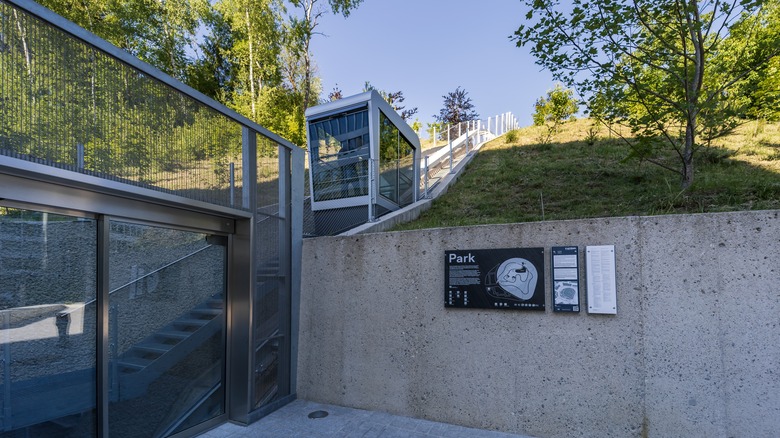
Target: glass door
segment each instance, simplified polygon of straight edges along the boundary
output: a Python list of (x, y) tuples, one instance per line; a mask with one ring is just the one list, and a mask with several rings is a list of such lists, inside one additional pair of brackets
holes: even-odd
[(109, 381), (109, 437), (164, 437), (184, 430), (225, 413), (225, 309), (227, 237), (111, 220), (109, 228)]
[(0, 438), (55, 437), (167, 437), (225, 414), (227, 235), (223, 230), (215, 234), (100, 216), (84, 215), (41, 207), (43, 211), (0, 205)]
[(94, 218), (63, 215), (18, 208), (0, 207), (0, 407), (0, 437), (96, 437), (96, 272), (97, 222)]

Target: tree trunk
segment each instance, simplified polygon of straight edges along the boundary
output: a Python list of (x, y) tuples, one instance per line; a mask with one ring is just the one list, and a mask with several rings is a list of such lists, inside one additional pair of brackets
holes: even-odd
[(249, 76), (248, 80), (250, 87), (250, 103), (252, 119), (256, 121), (256, 94), (254, 80), (254, 68), (253, 51), (252, 30), (248, 4), (245, 4), (245, 15), (247, 30), (249, 65)]
[(693, 183), (694, 177), (693, 156), (696, 139), (697, 118), (700, 107), (699, 100), (705, 72), (705, 39), (698, 24), (702, 22), (700, 18), (698, 0), (691, 0), (690, 7), (691, 12), (687, 15), (689, 35), (694, 52), (693, 62), (694, 66), (693, 75), (687, 91), (687, 102), (685, 142), (682, 155), (682, 177), (681, 188), (686, 191)]
[(14, 7), (13, 13), (17, 26), (22, 44), (27, 71), (31, 84), (32, 82), (32, 77), (31, 56), (30, 51), (28, 47), (26, 33), (21, 20), (18, 15), (17, 11)]
[(681, 189), (686, 190), (692, 185), (694, 177), (693, 156), (693, 149), (695, 142), (696, 117), (689, 119), (686, 125), (685, 143), (682, 156), (682, 160), (683, 168), (681, 174), (682, 174)]
[(312, 38), (314, 29), (317, 25), (316, 20), (316, 16), (312, 13), (317, 1), (318, 0), (308, 0), (304, 8), (305, 16), (305, 21), (307, 28), (306, 36), (304, 42), (304, 49), (303, 53), (304, 59), (304, 92), (302, 113), (308, 108), (311, 91), (311, 58), (309, 50), (311, 38)]

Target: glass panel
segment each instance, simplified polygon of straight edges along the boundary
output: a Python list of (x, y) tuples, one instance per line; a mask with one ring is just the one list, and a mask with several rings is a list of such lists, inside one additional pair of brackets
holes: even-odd
[(402, 207), (411, 204), (414, 200), (414, 192), (416, 186), (414, 176), (414, 148), (403, 136), (399, 136), (399, 150), (400, 154), (399, 163), (399, 205)]
[(224, 309), (226, 274), (226, 237), (112, 221), (110, 225), (110, 257), (109, 270), (111, 289), (109, 301), (110, 383), (109, 427), (110, 437), (166, 436), (220, 415), (225, 412), (224, 393), (225, 318)]
[(1, 396), (0, 437), (40, 437), (95, 436), (96, 376), (96, 246), (97, 228), (94, 220), (0, 207), (0, 329), (0, 388)]
[(260, 217), (257, 224), (257, 241), (261, 242), (256, 249), (258, 262), (256, 270), (257, 280), (253, 302), (254, 370), (253, 394), (255, 407), (259, 407), (288, 393), (286, 381), (282, 374), (288, 365), (285, 354), (289, 330), (288, 314), (289, 310), (289, 295), (286, 274), (286, 267), (280, 258), (284, 251), (282, 251), (285, 221), (275, 217)]
[(391, 201), (397, 204), (399, 200), (398, 165), (399, 131), (390, 121), (385, 115), (380, 112), (380, 132), (379, 155), (379, 194)]
[(280, 146), (276, 143), (265, 137), (257, 135), (257, 196), (258, 212), (267, 215), (278, 215), (279, 205), (279, 156)]
[(356, 113), (342, 114), (325, 121), (312, 123), (316, 128), (317, 135), (316, 140), (312, 140), (310, 158), (311, 171), (314, 184), (314, 201), (321, 201), (360, 196), (368, 195), (368, 168), (367, 161), (369, 156), (368, 137), (368, 126), (356, 126), (348, 131), (345, 129), (352, 126), (352, 122), (348, 123), (348, 119), (355, 119), (359, 121), (367, 116), (367, 110), (362, 110)]

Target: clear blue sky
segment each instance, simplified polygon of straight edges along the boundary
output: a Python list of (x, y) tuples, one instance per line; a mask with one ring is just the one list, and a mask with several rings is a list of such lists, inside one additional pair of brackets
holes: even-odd
[(406, 107), (419, 107), (418, 117), (422, 123), (431, 122), (442, 106), (442, 96), (460, 86), (466, 90), (482, 119), (511, 110), (516, 116), (521, 126), (530, 125), (534, 101), (554, 86), (551, 75), (536, 64), (526, 47), (518, 48), (509, 38), (522, 22), (526, 12), (520, 0), (485, 0), (481, 1), (453, 0), (366, 0), (347, 18), (328, 14), (322, 18), (317, 29), (328, 36), (316, 35), (312, 42), (312, 49), (322, 82), (324, 99), (337, 83), (345, 96), (361, 93), (365, 81), (370, 81), (376, 88), (388, 91), (403, 90)]

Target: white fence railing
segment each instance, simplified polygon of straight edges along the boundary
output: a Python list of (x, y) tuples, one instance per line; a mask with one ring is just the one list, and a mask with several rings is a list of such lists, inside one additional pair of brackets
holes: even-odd
[(512, 113), (508, 112), (485, 120), (474, 120), (463, 122), (453, 125), (449, 124), (440, 132), (434, 127), (432, 133), (433, 149), (437, 148), (437, 140), (443, 141), (445, 146), (437, 149), (427, 155), (423, 152), (420, 165), (421, 173), (421, 186), (422, 198), (428, 198), (431, 190), (442, 178), (442, 174), (451, 173), (460, 160), (474, 150), (479, 148), (482, 144), (519, 127), (517, 119)]

